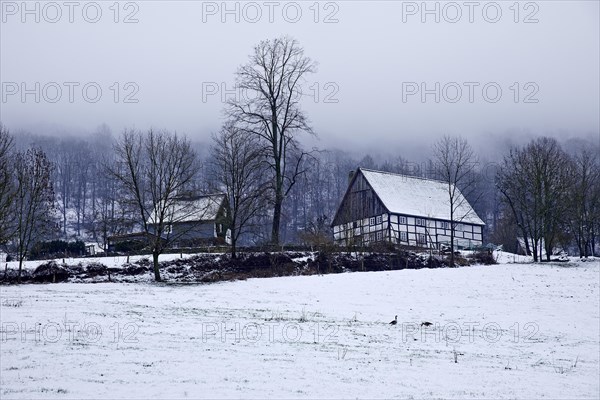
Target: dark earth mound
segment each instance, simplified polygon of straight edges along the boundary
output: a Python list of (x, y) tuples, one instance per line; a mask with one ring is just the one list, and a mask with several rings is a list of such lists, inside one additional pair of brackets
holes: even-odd
[[(236, 259), (227, 254), (200, 254), (185, 258), (180, 258), (160, 263), (160, 272), (164, 281), (172, 283), (206, 283), (254, 278), (323, 274), (365, 271), (385, 271), (405, 269), (436, 268), (448, 267), (448, 263), (446, 257), (402, 250), (394, 252), (263, 252), (240, 253)], [(129, 282), (152, 281), (154, 276), (152, 262), (147, 258), (143, 258), (133, 263), (125, 263), (119, 268), (109, 268), (104, 264), (95, 262), (84, 265), (80, 263), (76, 265), (59, 264), (55, 261), (46, 262), (32, 271), (24, 269), (21, 273), (21, 283), (95, 282)], [(492, 264), (496, 262), (491, 255), (476, 253), (468, 258), (457, 255), (455, 261), (457, 266), (476, 264)], [(18, 271), (14, 269), (5, 269), (4, 274), (0, 273), (0, 283), (7, 284), (18, 283)]]

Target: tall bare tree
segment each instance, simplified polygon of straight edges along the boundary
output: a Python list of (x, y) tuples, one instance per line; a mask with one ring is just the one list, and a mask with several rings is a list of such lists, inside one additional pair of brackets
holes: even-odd
[(230, 212), (228, 214), (228, 225), (231, 232), (231, 257), (236, 259), (236, 249), (238, 240), (242, 234), (248, 233), (253, 226), (259, 213), (263, 210), (266, 204), (266, 182), (264, 178), (265, 164), (265, 154), (264, 149), (258, 142), (256, 137), (244, 135), (233, 123), (227, 123), (222, 129), (219, 134), (213, 137), (212, 159), (215, 165), (216, 181), (224, 188), (227, 195)]
[(43, 237), (52, 228), (52, 214), (54, 207), (54, 193), (51, 181), (51, 175), (52, 165), (42, 150), (36, 149), (29, 149), (25, 153), (19, 152), (15, 158), (15, 196), (13, 213), (15, 237), (14, 241), (16, 253), (19, 263), (18, 281), (21, 277), (22, 264), (34, 243)]
[[(454, 266), (454, 254), (455, 246), (454, 241), (457, 225), (470, 216), (472, 212), (467, 202), (466, 197), (471, 197), (476, 188), (475, 170), (478, 160), (473, 150), (465, 138), (445, 136), (434, 144), (433, 149), (433, 153), (435, 160), (435, 171), (439, 178), (446, 183), (448, 199), (448, 208), (450, 216), (450, 266)], [(469, 210), (465, 214), (464, 209)]]
[(574, 180), (575, 169), (572, 160), (555, 139), (542, 138), (535, 141), (529, 148), (534, 147), (533, 158), (536, 175), (540, 177), (535, 179), (536, 185), (541, 181), (542, 195), (542, 207), (541, 211), (543, 243), (547, 261), (550, 261), (555, 245), (559, 242), (559, 238), (564, 235), (567, 230), (565, 220), (571, 205), (568, 199)]
[(546, 260), (550, 259), (554, 245), (559, 235), (564, 228), (562, 222), (569, 207), (567, 197), (572, 183), (571, 176), (571, 163), (568, 156), (562, 149), (555, 139), (540, 137), (522, 148), (513, 148), (505, 158), (497, 178), (498, 186), (515, 218), (517, 225), (522, 232), (527, 253), (533, 255), (535, 262), (542, 259), (544, 249), (546, 253)]
[(11, 154), (14, 148), (13, 139), (8, 130), (0, 122), (0, 245), (5, 243), (9, 237), (9, 215), (14, 195), (14, 189), (12, 176), (13, 164), (13, 155)]
[(573, 186), (568, 195), (569, 206), (566, 213), (569, 229), (579, 250), (580, 257), (587, 257), (594, 254), (593, 238), (594, 228), (600, 219), (600, 158), (598, 155), (598, 148), (593, 149), (583, 148), (573, 157), (574, 177)]
[[(187, 139), (166, 131), (155, 132), (151, 130), (144, 134), (132, 130), (124, 132), (114, 148), (119, 168), (112, 169), (111, 173), (122, 184), (126, 198), (135, 209), (138, 216), (136, 219), (148, 238), (148, 244), (152, 252), (155, 280), (160, 282), (159, 257), (174, 239), (169, 229), (177, 217), (174, 211), (177, 207), (177, 201), (185, 192), (189, 184), (193, 181), (198, 169), (196, 155)], [(187, 210), (192, 213), (199, 210)]]
[(299, 132), (313, 133), (305, 114), (301, 109), (302, 87), (307, 75), (316, 71), (316, 63), (306, 56), (297, 41), (287, 36), (271, 40), (261, 41), (254, 49), (247, 64), (240, 67), (236, 74), (236, 86), (239, 90), (240, 95), (228, 102), (227, 114), (243, 132), (256, 136), (262, 140), (269, 150), (270, 166), (273, 176), (273, 217), (271, 233), (271, 241), (275, 246), (280, 242), (280, 227), (282, 216), (282, 206), (286, 193), (296, 181), (295, 177), (299, 173), (298, 166), (299, 162), (289, 165), (288, 151), (296, 144), (295, 138)]
[(526, 254), (535, 256), (533, 260), (537, 262), (538, 253), (537, 248), (541, 235), (540, 231), (535, 224), (537, 220), (535, 216), (538, 212), (536, 209), (537, 202), (533, 200), (529, 190), (521, 190), (521, 188), (530, 188), (530, 179), (527, 167), (528, 163), (526, 154), (518, 148), (512, 148), (504, 158), (500, 168), (497, 172), (496, 182), (504, 203), (512, 213), (517, 227), (523, 239)]

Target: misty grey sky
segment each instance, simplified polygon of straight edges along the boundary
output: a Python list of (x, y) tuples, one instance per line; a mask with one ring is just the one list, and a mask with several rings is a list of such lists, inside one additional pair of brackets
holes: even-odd
[[(222, 124), (222, 89), (233, 89), (235, 71), (260, 40), (287, 34), (299, 40), (307, 55), (319, 63), (318, 73), (308, 77), (303, 105), (319, 137), (318, 146), (381, 148), (428, 142), (443, 134), (460, 134), (481, 143), (489, 134), (599, 135), (599, 2), (591, 1), (489, 2), (428, 2), (424, 5), (433, 13), (424, 13), (422, 2), (312, 1), (238, 2), (164, 1), (108, 2), (75, 2), (71, 9), (62, 2), (27, 2), (30, 13), (23, 11), (22, 2), (1, 1), (2, 16), (0, 32), (0, 70), (2, 86), (0, 120), (12, 130), (91, 132), (104, 122), (116, 133), (126, 127), (170, 129), (204, 141)], [(138, 103), (125, 103), (127, 95)], [(81, 89), (87, 84), (87, 100)], [(138, 22), (123, 23), (127, 17)], [(423, 99), (422, 89), (429, 90)]]

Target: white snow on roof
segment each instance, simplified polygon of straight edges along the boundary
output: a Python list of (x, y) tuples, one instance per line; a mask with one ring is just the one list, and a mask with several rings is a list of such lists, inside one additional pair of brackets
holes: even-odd
[[(216, 219), (220, 208), (225, 197), (223, 194), (202, 196), (198, 198), (181, 200), (175, 200), (173, 204), (168, 211), (165, 221), (169, 223), (198, 222), (199, 221), (211, 221)], [(151, 215), (148, 221), (148, 223), (152, 224), (155, 216)]]
[[(379, 197), (389, 212), (450, 221), (450, 205), (447, 183), (440, 181), (359, 168), (365, 178)], [(455, 213), (455, 220), (462, 220), (462, 222), (485, 225), (459, 191), (459, 206)]]

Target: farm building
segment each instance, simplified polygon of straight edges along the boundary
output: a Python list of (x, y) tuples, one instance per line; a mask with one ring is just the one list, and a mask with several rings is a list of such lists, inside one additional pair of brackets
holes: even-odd
[[(169, 241), (169, 247), (190, 247), (211, 244), (226, 244), (228, 228), (227, 221), (228, 206), (225, 194), (213, 194), (200, 196), (181, 198), (174, 201), (172, 206), (168, 207), (162, 237), (165, 241)], [(150, 233), (133, 233), (125, 235), (114, 236), (109, 238), (109, 251), (116, 251), (137, 250), (142, 248), (148, 240), (148, 236), (156, 235), (155, 220), (152, 214), (147, 221)]]
[[(175, 246), (193, 246), (201, 244), (225, 244), (225, 241), (228, 227), (226, 223), (227, 217), (227, 203), (225, 194), (214, 194), (177, 199), (168, 210), (165, 220), (167, 224), (164, 230), (163, 236), (170, 238)], [(152, 233), (154, 224), (152, 215), (147, 222)]]
[(453, 222), (455, 227), (455, 245), (459, 248), (473, 247), (482, 245), (482, 231), (485, 224), (477, 215), (468, 202), (459, 194), (459, 205), (454, 214), (454, 223), (450, 218), (450, 209), (447, 183), (440, 181), (360, 168), (355, 173), (351, 173), (347, 190), (332, 222), (335, 243), (342, 245), (369, 245), (379, 242), (388, 242), (401, 245), (436, 248), (450, 243), (450, 230)]

